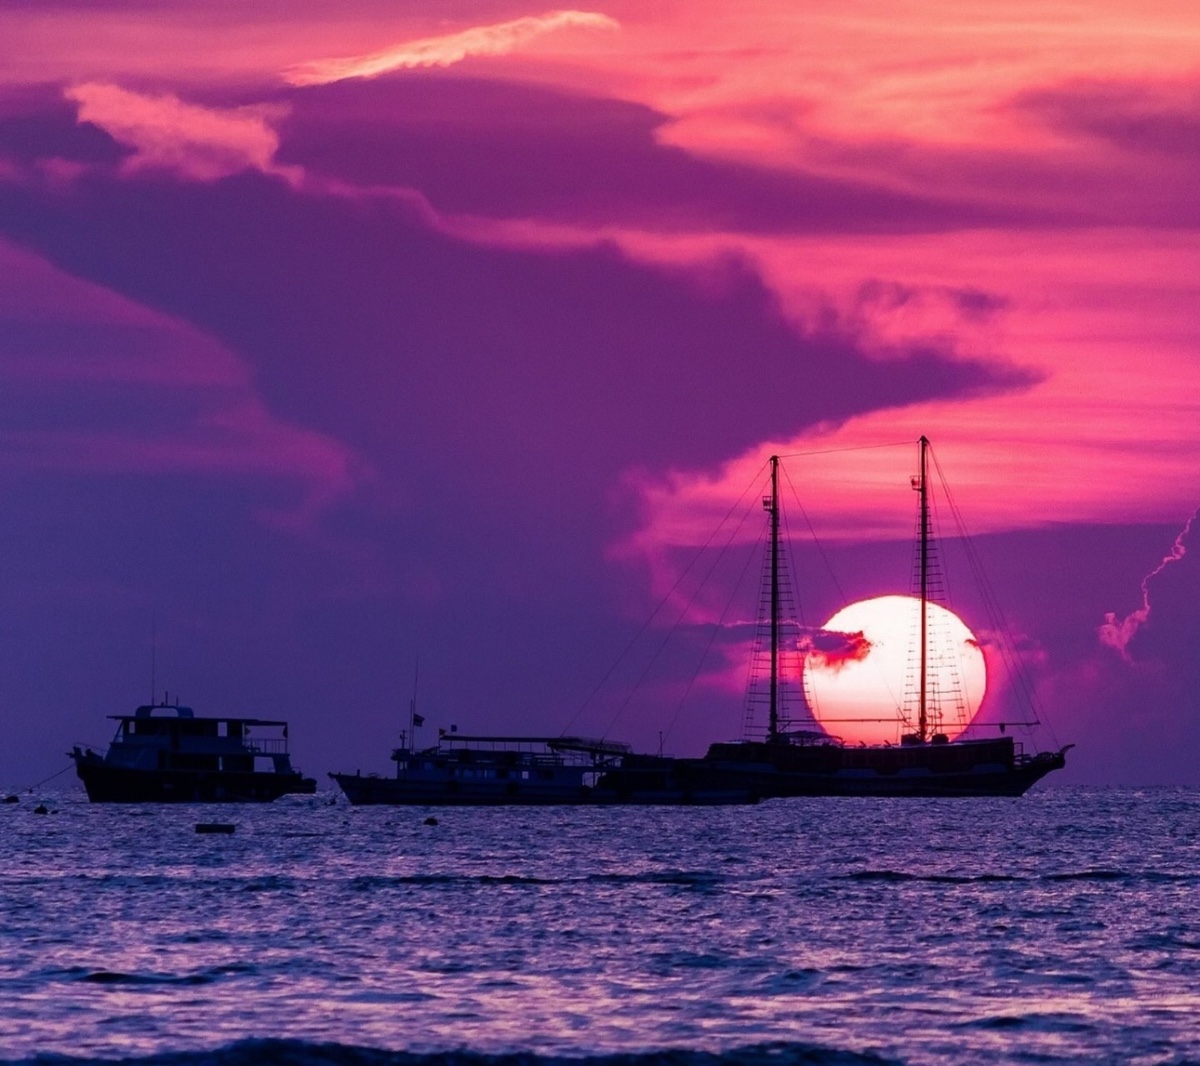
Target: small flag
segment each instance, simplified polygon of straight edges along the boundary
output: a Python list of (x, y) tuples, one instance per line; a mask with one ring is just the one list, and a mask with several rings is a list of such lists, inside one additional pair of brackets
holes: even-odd
[(424, 725), (425, 719), (422, 715), (417, 714), (413, 713), (412, 719), (414, 727), (419, 727)]
[(439, 737), (444, 737), (446, 734), (446, 728), (439, 728), (438, 731)]

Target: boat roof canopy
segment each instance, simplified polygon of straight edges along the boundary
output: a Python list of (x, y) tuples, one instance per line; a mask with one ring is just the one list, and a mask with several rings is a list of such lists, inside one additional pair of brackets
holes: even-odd
[[(175, 711), (174, 717), (181, 719), (191, 719), (199, 721), (208, 721), (232, 723), (236, 722), (247, 725), (287, 726), (287, 721), (248, 717), (226, 716), (196, 716), (192, 708), (184, 705), (154, 704), (138, 706), (133, 715), (109, 715), (110, 720), (123, 721), (131, 721), (144, 720), (155, 716), (154, 711)], [(159, 718), (167, 718), (172, 716), (159, 714)]]
[(565, 736), (546, 737), (532, 736), (470, 735), (456, 733), (444, 733), (438, 740), (443, 744), (461, 744), (465, 743), (494, 744), (542, 745), (551, 749), (617, 754), (628, 754), (631, 750), (628, 744), (617, 742)]

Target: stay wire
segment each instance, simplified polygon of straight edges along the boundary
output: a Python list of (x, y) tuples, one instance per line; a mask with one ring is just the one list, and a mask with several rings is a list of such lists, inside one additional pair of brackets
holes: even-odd
[(67, 772), (73, 768), (75, 764), (72, 762), (55, 773), (44, 779), (31, 785), (19, 788), (15, 791), (20, 792), (31, 793), (36, 789)]
[(663, 596), (655, 607), (578, 708), (565, 726), (561, 735), (567, 735), (574, 724), (588, 708), (619, 666), (624, 661), (665, 606), (674, 596), (676, 591), (698, 562), (754, 486), (760, 483), (762, 473), (766, 466), (765, 462), (760, 467), (755, 477), (751, 480), (738, 498), (730, 507), (704, 543), (697, 549), (688, 565), (680, 573), (671, 587)]
[(1027, 726), (1045, 725), (1055, 746), (1059, 743), (1051, 723), (1040, 712), (1032, 684), (1009, 636), (1011, 631), (998, 597), (988, 577), (977, 548), (951, 491), (936, 455), (933, 453), (933, 462), (945, 497), (964, 547), (964, 552), (983, 601), (986, 615), (995, 632), (995, 641), (1005, 670), (1019, 697), (1025, 703), (1034, 718)]
[[(791, 493), (797, 508), (804, 519), (813, 543), (819, 554), (841, 603), (845, 604), (849, 602), (849, 598), (839, 581), (836, 572), (820, 538), (806, 510), (800, 500), (800, 496), (786, 468), (783, 468), (785, 481)], [(880, 679), (887, 691), (899, 720), (904, 721), (903, 695), (898, 696), (893, 689), (890, 681), (881, 671), (877, 663), (876, 670)], [(815, 694), (809, 692), (807, 686), (803, 686), (804, 698), (808, 706), (809, 713), (815, 716)], [(841, 449), (846, 451), (865, 450), (869, 448), (892, 447), (896, 445), (879, 445), (860, 448)], [(784, 519), (786, 525), (787, 519), (785, 514)]]
[[(749, 509), (747, 509), (742, 518), (733, 528), (708, 569), (696, 586), (695, 590), (680, 610), (675, 620), (668, 629), (633, 686), (614, 714), (601, 739), (605, 740), (625, 712), (666, 646), (677, 631), (731, 545), (748, 519)], [(705, 550), (715, 537), (715, 532), (706, 542), (700, 553)], [(749, 490), (749, 485), (739, 498), (739, 505), (746, 496)], [(721, 523), (723, 527), (732, 512), (732, 507)], [(686, 573), (693, 569), (690, 564)], [(759, 475), (764, 468), (760, 467)], [(678, 580), (674, 587), (678, 587)], [(699, 554), (693, 564), (698, 560)]]
[(717, 635), (725, 625), (732, 605), (746, 579), (746, 574), (755, 558), (759, 555), (763, 540), (760, 536), (758, 542), (752, 546), (754, 550), (748, 551), (737, 581), (733, 583), (729, 597), (716, 624), (712, 626), (709, 638), (694, 670), (670, 720), (664, 733), (664, 739), (669, 737), (683, 711), (692, 690), (710, 654)]
[(890, 448), (911, 447), (912, 441), (897, 441), (869, 445), (847, 446), (838, 448), (818, 449), (777, 454), (779, 459), (827, 455)]

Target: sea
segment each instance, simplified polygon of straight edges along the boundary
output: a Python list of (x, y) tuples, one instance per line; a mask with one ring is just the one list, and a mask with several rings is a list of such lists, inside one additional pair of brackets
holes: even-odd
[[(783, 799), (738, 807), (352, 808), (332, 793), (256, 806), (91, 806), (73, 786), (0, 805), (0, 1062), (360, 1066), (784, 1066), (798, 1064), (1200, 1063), (1200, 790), (1093, 790), (1039, 786), (1024, 798), (955, 800)], [(230, 834), (197, 833), (199, 822), (230, 823)]]

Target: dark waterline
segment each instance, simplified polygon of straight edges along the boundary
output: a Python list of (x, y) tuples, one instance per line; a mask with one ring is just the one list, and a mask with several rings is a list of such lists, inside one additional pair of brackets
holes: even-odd
[[(160, 1062), (402, 1063), (452, 1051), (464, 1062), (520, 1053), (554, 1061), (630, 1054), (638, 1064), (849, 1062), (1182, 1062), (1200, 1053), (1200, 792), (1043, 790), (1017, 800), (780, 800), (736, 808), (440, 809), (432, 826), (423, 808), (350, 808), (325, 796), (284, 799), (270, 806), (90, 807), (73, 791), (47, 798), (48, 815), (33, 814), (34, 799), (0, 807), (0, 1057), (15, 1063), (47, 1052), (89, 1060), (157, 1057)], [(196, 834), (196, 822), (233, 822), (234, 834)]]

